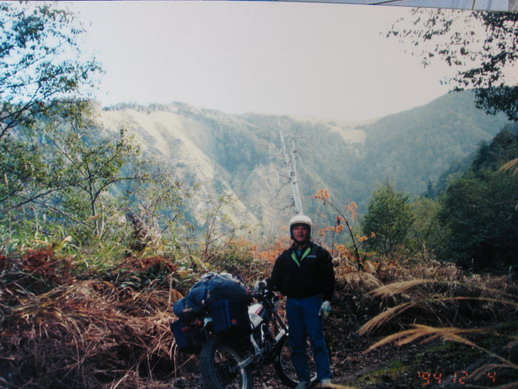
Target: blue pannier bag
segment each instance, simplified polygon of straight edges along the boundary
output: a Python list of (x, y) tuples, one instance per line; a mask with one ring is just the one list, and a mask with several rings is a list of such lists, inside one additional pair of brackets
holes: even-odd
[(247, 286), (242, 281), (228, 273), (221, 273), (213, 275), (208, 281), (208, 291), (206, 299), (206, 303), (209, 304), (222, 300), (227, 300), (244, 304), (248, 304), (251, 300), (250, 292)]
[(239, 279), (228, 273), (211, 273), (204, 274), (197, 283), (191, 288), (186, 297), (180, 299), (174, 304), (173, 309), (174, 314), (180, 319), (185, 321), (189, 321), (205, 313), (208, 309), (209, 304), (222, 300), (228, 300), (244, 304), (248, 304), (251, 300), (250, 292), (246, 285)]
[(251, 330), (251, 326), (248, 311), (248, 306), (240, 302), (228, 300), (219, 300), (209, 305), (209, 310), (213, 321), (214, 331), (218, 334), (224, 334), (231, 335), (238, 333), (248, 334)]
[(173, 307), (173, 313), (180, 319), (188, 322), (201, 315), (205, 312), (205, 307), (197, 304), (193, 304), (188, 298), (184, 297), (176, 301)]
[(173, 334), (175, 338), (178, 349), (183, 352), (191, 352), (195, 349), (195, 345), (191, 341), (188, 336), (187, 333), (189, 329), (182, 320), (177, 320), (171, 323), (170, 322), (170, 327)]

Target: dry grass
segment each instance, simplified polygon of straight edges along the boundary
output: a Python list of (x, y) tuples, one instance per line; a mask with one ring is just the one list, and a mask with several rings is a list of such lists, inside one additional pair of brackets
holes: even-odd
[(439, 328), (417, 324), (410, 329), (398, 332), (385, 337), (372, 345), (366, 350), (368, 352), (387, 344), (394, 343), (399, 346), (403, 346), (423, 338), (421, 342), (423, 343), (438, 339), (442, 339), (446, 341), (454, 341), (465, 344), (471, 347), (475, 347), (477, 345), (460, 335), (486, 332), (485, 330), (477, 329), (442, 328)]
[[(488, 372), (497, 370), (514, 371), (518, 375), (518, 366), (515, 361), (500, 355), (493, 350), (482, 347), (469, 337), (484, 335), (507, 340), (509, 348), (517, 343), (517, 337), (486, 329), (488, 324), (515, 320), (518, 309), (518, 300), (517, 285), (505, 277), (473, 275), (464, 274), (448, 265), (431, 266), (414, 267), (406, 270), (402, 280), (398, 280), (370, 291), (369, 295), (379, 298), (383, 303), (383, 309), (364, 323), (358, 330), (358, 334), (365, 336), (385, 331), (389, 334), (374, 343), (365, 351), (370, 351), (391, 344), (402, 346), (415, 342), (426, 343), (435, 340), (460, 343), (483, 352), (489, 360), (472, 373), (472, 378), (476, 380)], [(511, 382), (498, 387), (509, 388), (518, 387), (518, 382)], [(413, 274), (426, 276), (426, 278), (412, 278)], [(477, 324), (483, 328), (476, 328)]]
[[(56, 257), (50, 249), (28, 251), (25, 255), (0, 257), (0, 385), (16, 388), (110, 388), (170, 388), (173, 378), (195, 373), (189, 356), (178, 353), (168, 325), (172, 319), (171, 306), (198, 276), (179, 269), (172, 259), (157, 257), (128, 258), (102, 274), (90, 274), (87, 279), (77, 279), (72, 258)], [(376, 347), (393, 342), (405, 343), (418, 340), (441, 339), (463, 341), (470, 331), (457, 328), (472, 328), (475, 322), (499, 320), (517, 312), (518, 304), (516, 285), (508, 283), (504, 277), (468, 275), (453, 266), (432, 262), (412, 267), (393, 262), (374, 262), (369, 272), (358, 272), (355, 266), (343, 261), (336, 264), (337, 291), (328, 325), (334, 329), (329, 339), (335, 350), (343, 348), (340, 343), (358, 329), (365, 336), (383, 331), (398, 332), (371, 346)], [(227, 258), (226, 266), (239, 267), (248, 283), (266, 275), (271, 268), (262, 262), (244, 266), (237, 256)], [(498, 365), (507, 366), (505, 360), (497, 360)], [(418, 320), (419, 326), (410, 327)]]
[[(440, 328), (424, 325), (416, 324), (409, 329), (392, 334), (381, 339), (370, 346), (365, 352), (369, 352), (373, 350), (392, 343), (398, 346), (403, 346), (418, 341), (421, 343), (426, 343), (435, 340), (441, 340), (447, 342), (456, 342), (481, 351), (491, 360), (497, 361), (495, 363), (489, 362), (482, 365), (472, 372), (470, 379), (475, 382), (489, 372), (500, 371), (513, 371), (518, 375), (518, 365), (510, 359), (503, 357), (492, 350), (483, 347), (468, 338), (471, 335), (481, 335), (506, 338), (510, 340), (506, 347), (509, 348), (516, 344), (518, 337), (506, 335), (493, 330), (483, 329), (466, 329), (450, 327), (444, 327)], [(501, 389), (518, 387), (518, 381), (513, 381), (497, 387)]]
[(15, 363), (8, 363), (7, 369), (12, 376), (24, 377), (31, 370), (40, 380), (36, 387), (47, 381), (55, 387), (133, 387), (122, 383), (128, 380), (135, 380), (134, 371), (145, 377), (153, 377), (158, 361), (162, 364), (169, 362), (172, 369), (172, 339), (170, 335), (168, 309), (160, 302), (167, 301), (167, 296), (158, 296), (155, 290), (135, 292), (126, 289), (121, 291), (105, 282), (88, 280), (64, 287), (57, 288), (43, 295), (26, 297), (5, 316), (2, 325), (2, 354)]
[[(516, 295), (509, 293), (504, 289), (495, 289), (483, 284), (471, 284), (463, 282), (423, 279), (415, 279), (407, 281), (396, 282), (382, 286), (370, 292), (371, 295), (385, 299), (389, 298), (393, 301), (397, 301), (397, 297), (406, 301), (397, 305), (388, 308), (372, 318), (358, 330), (359, 334), (364, 335), (381, 328), (389, 322), (398, 319), (401, 314), (413, 308), (414, 312), (421, 313), (413, 317), (418, 317), (423, 321), (437, 321), (443, 324), (462, 323), (468, 316), (462, 313), (469, 309), (469, 317), (472, 321), (478, 317), (482, 320), (489, 318), (496, 319), (510, 312), (518, 313), (518, 299)], [(404, 321), (409, 322), (402, 318), (399, 322), (399, 326), (404, 328)], [(424, 287), (419, 290), (414, 290), (418, 287)]]
[[(2, 299), (0, 325), (0, 376), (9, 378), (10, 385), (20, 388), (130, 388), (147, 387), (166, 387), (164, 379), (174, 376), (175, 359), (179, 358), (175, 353), (174, 343), (169, 327), (171, 317), (169, 304), (180, 295), (172, 288), (161, 288), (151, 282), (148, 286), (138, 289), (97, 279), (79, 281), (72, 277), (62, 277), (62, 283), (43, 293), (35, 293), (33, 287), (48, 282), (45, 278), (34, 279), (34, 274), (24, 272), (24, 258), (20, 259), (13, 259), (9, 271), (4, 271), (0, 280), (0, 295)], [(134, 270), (134, 276), (138, 277), (139, 268)], [(58, 274), (50, 274), (52, 280)]]

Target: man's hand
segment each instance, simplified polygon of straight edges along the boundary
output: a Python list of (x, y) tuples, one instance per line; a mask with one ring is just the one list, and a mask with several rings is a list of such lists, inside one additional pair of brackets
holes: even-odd
[(261, 291), (267, 289), (267, 284), (266, 280), (259, 280), (255, 282), (254, 289)]
[(319, 311), (319, 316), (322, 316), (326, 320), (332, 310), (331, 306), (330, 301), (327, 300), (322, 303), (322, 304)]

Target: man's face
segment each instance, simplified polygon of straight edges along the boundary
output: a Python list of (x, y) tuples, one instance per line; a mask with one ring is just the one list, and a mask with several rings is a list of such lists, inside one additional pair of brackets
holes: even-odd
[(304, 225), (296, 225), (293, 229), (293, 236), (294, 240), (298, 243), (302, 243), (306, 241), (308, 239), (309, 231), (308, 227)]

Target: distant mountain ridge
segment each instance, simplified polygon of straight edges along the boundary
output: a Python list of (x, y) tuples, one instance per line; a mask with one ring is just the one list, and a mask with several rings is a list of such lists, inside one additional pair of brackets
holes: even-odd
[(447, 94), (424, 106), (382, 118), (373, 122), (355, 123), (326, 119), (251, 114), (235, 115), (207, 109), (194, 107), (184, 103), (156, 104), (145, 107), (132, 104), (122, 104), (100, 111), (101, 122), (109, 129), (117, 130), (123, 126), (136, 136), (145, 151), (154, 155), (172, 167), (179, 177), (190, 183), (199, 182), (201, 187), (192, 203), (192, 217), (202, 223), (202, 215), (209, 199), (224, 195), (234, 196), (235, 202), (225, 210), (237, 222), (245, 222), (249, 227), (275, 232), (292, 216), (290, 190), (283, 176), (287, 173), (282, 163), (280, 132), (284, 134), (286, 141), (295, 136), (297, 147), (299, 180), (305, 212), (317, 219), (326, 217), (327, 210), (310, 197), (319, 189), (329, 189), (335, 204), (342, 206), (354, 201), (364, 210), (372, 190), (379, 183), (387, 179), (394, 183), (398, 189), (413, 195), (423, 194), (429, 182), (434, 182), (454, 162), (465, 158), (476, 150), (479, 142), (490, 139), (509, 123), (504, 116), (489, 116), (476, 109), (470, 92)]

